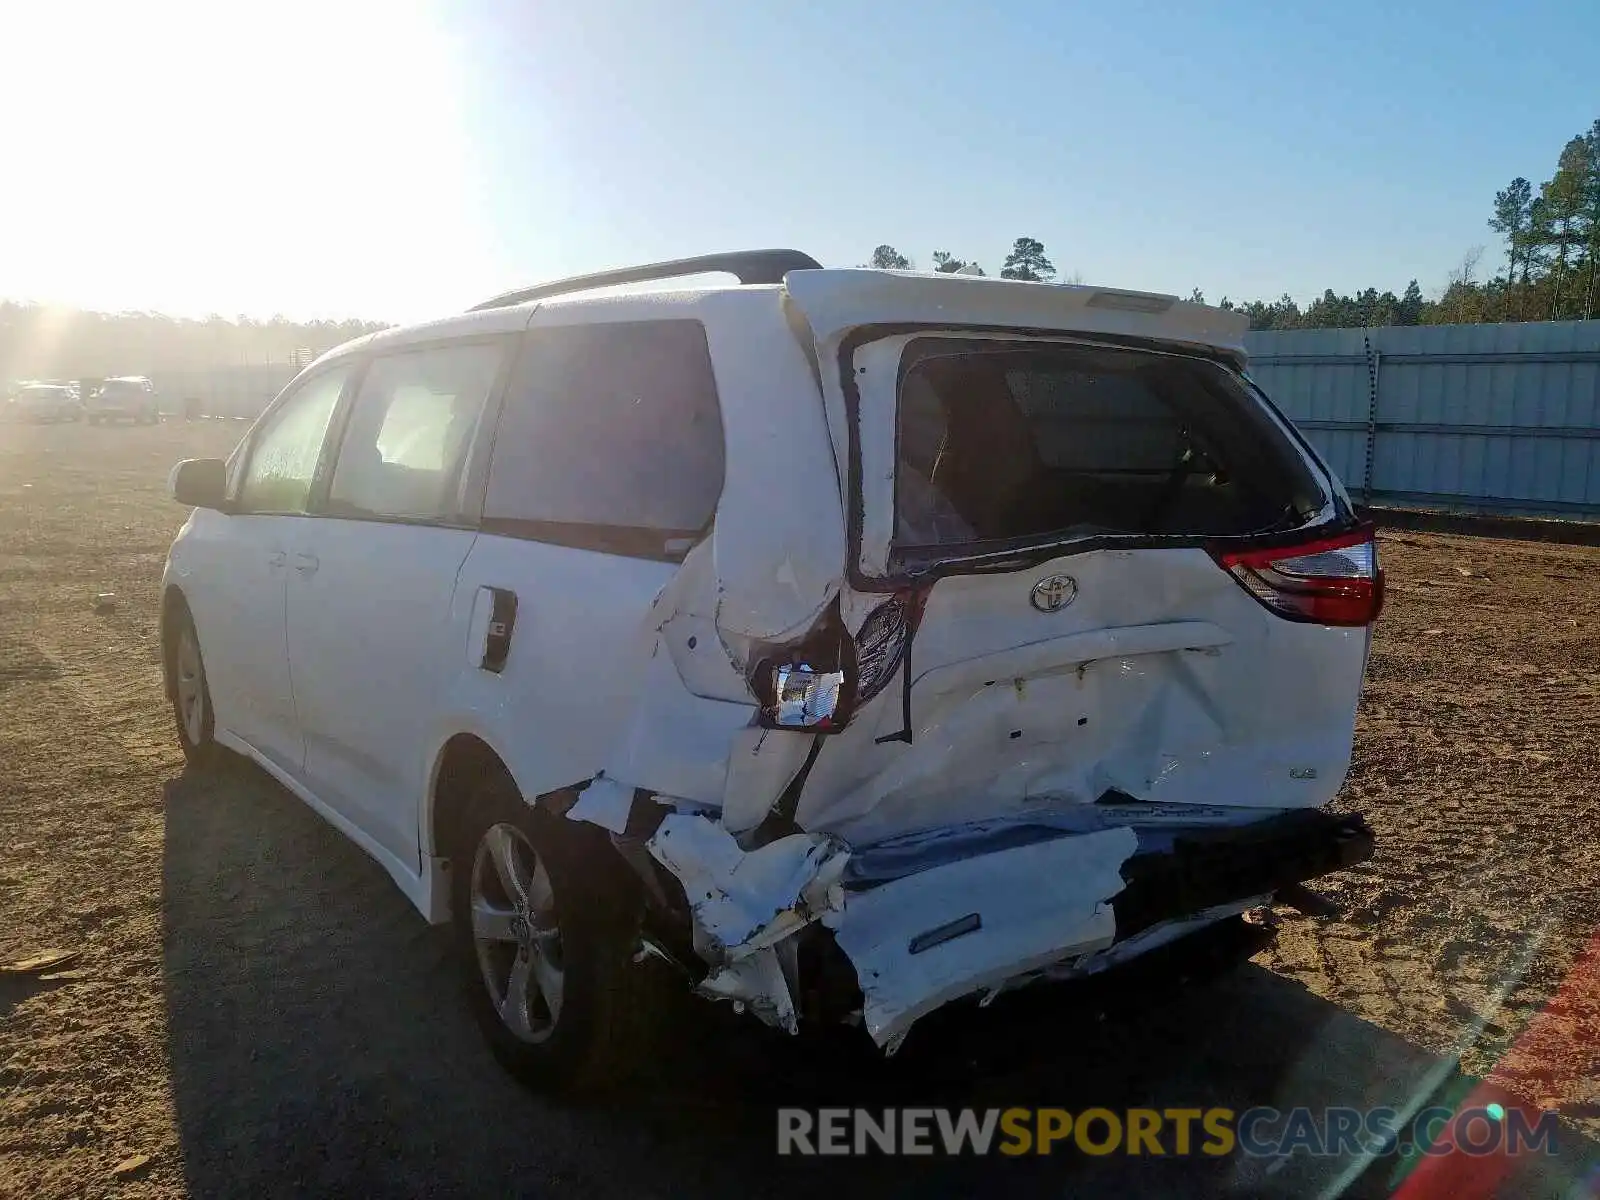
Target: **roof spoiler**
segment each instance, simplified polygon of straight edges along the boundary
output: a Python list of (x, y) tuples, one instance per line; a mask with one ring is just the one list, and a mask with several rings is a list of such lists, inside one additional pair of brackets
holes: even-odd
[(791, 249), (764, 249), (720, 253), (580, 275), (503, 293), (472, 307), (473, 312), (507, 307), (560, 295), (619, 285), (711, 273), (733, 273), (741, 285), (781, 283), (789, 271), (821, 269), (821, 264), (805, 253)]

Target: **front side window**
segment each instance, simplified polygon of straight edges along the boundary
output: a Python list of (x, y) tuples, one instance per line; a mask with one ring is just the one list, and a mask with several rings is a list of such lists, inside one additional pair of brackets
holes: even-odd
[(704, 327), (694, 320), (669, 320), (553, 328), (531, 332), (513, 373), (495, 444), (485, 508), (486, 523), (499, 523), (537, 538), (616, 553), (678, 559), (708, 529), (721, 493), (724, 468), (723, 430)]
[(494, 387), (504, 351), (500, 344), (467, 343), (429, 348), (377, 358), (370, 365), (359, 389), (334, 471), (328, 501), (329, 515), (449, 520), (458, 514), (458, 485), (473, 435)]
[(344, 365), (326, 371), (305, 383), (274, 410), (253, 438), (236, 498), (239, 511), (265, 513), (305, 513), (328, 427), (352, 367)]
[(1116, 348), (929, 338), (914, 340), (905, 349), (899, 392), (895, 494), (895, 542), (901, 549), (1109, 534), (1174, 536), (1246, 534), (1296, 523), (1322, 504), (1322, 490), (1290, 443), (1238, 377), (1219, 364), (1185, 356)]

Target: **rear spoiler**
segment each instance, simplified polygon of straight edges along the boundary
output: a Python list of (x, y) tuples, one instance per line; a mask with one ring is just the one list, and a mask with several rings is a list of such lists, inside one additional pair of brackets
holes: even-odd
[(852, 269), (801, 270), (785, 276), (784, 286), (822, 344), (838, 342), (849, 330), (864, 327), (907, 329), (919, 327), (990, 329), (1134, 339), (1191, 348), (1243, 364), (1247, 358), (1243, 340), (1249, 321), (1243, 313), (1183, 301), (1172, 295), (1077, 285), (1057, 285), (956, 275)]

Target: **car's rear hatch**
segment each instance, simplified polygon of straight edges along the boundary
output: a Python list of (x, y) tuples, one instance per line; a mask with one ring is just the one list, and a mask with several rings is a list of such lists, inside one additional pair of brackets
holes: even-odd
[[(849, 847), (840, 901), (824, 918), (860, 976), (872, 1035), (892, 1042), (920, 1012), (948, 999), (1115, 943), (1314, 875), (1371, 850), (1362, 830), (1278, 823), (1330, 800), (1347, 772), (1358, 692), (1381, 589), (1371, 532), (1357, 523), (1342, 489), (1295, 430), (1244, 377), (1241, 316), (1150, 294), (882, 272), (794, 271), (784, 281), (794, 327), (812, 343), (846, 518), (847, 548), (836, 590), (805, 632), (758, 644), (719, 629), (762, 706), (762, 728), (745, 731), (730, 758), (719, 824), (745, 849), (723, 881), (687, 889), (708, 896), (742, 891), (813, 838)], [(737, 910), (817, 914), (817, 894), (786, 900), (787, 885), (746, 895)], [(725, 927), (711, 930), (724, 947), (766, 944)], [(1187, 883), (1194, 863), (1207, 863), (1204, 888)], [(795, 478), (796, 495), (815, 497), (815, 479)], [(768, 473), (779, 493), (787, 476), (775, 462)]]
[[(1377, 590), (1370, 538), (1360, 532), (1337, 484), (1298, 435), (1240, 375), (1242, 317), (1161, 296), (947, 277), (832, 270), (791, 273), (785, 287), (814, 335), (850, 537), (838, 619), (856, 642), (854, 711), (846, 728), (826, 734), (793, 805), (800, 827), (840, 831), (857, 843), (1064, 801), (1091, 803), (1113, 796), (1192, 805), (1291, 808), (1325, 804), (1344, 777)], [(761, 817), (731, 796), (730, 828)]]

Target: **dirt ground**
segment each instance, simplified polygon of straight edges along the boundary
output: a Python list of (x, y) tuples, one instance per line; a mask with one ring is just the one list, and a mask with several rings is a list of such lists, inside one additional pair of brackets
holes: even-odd
[[(0, 1196), (621, 1194), (662, 1195), (968, 1194), (998, 1186), (1023, 1194), (1309, 1195), (1333, 1184), (1346, 1163), (1061, 1158), (1017, 1162), (791, 1161), (774, 1168), (775, 1103), (1150, 1105), (1392, 1104), (1427, 1095), (1456, 1100), (1480, 1077), (1563, 1113), (1561, 1152), (1506, 1194), (1589, 1195), (1600, 1152), (1600, 969), (1582, 954), (1600, 920), (1600, 549), (1410, 533), (1383, 536), (1390, 587), (1360, 713), (1353, 772), (1338, 805), (1367, 812), (1380, 838), (1375, 860), (1324, 882), (1344, 915), (1316, 920), (1284, 911), (1276, 944), (1222, 978), (1086, 999), (1039, 987), (971, 1018), (931, 1020), (890, 1065), (851, 1067), (712, 1012), (689, 1021), (667, 1076), (613, 1107), (561, 1107), (519, 1090), (493, 1066), (458, 1005), (443, 936), (420, 922), (380, 870), (263, 775), (241, 763), (200, 779), (184, 774), (159, 689), (155, 619), (161, 562), (184, 513), (164, 497), (165, 473), (179, 457), (226, 452), (243, 428), (230, 422), (168, 423), (158, 428), (0, 427), (0, 963), (56, 946), (81, 955), (48, 978), (0, 980)], [(1383, 1163), (1358, 1178), (1352, 1194), (1387, 1195), (1401, 1168)]]

